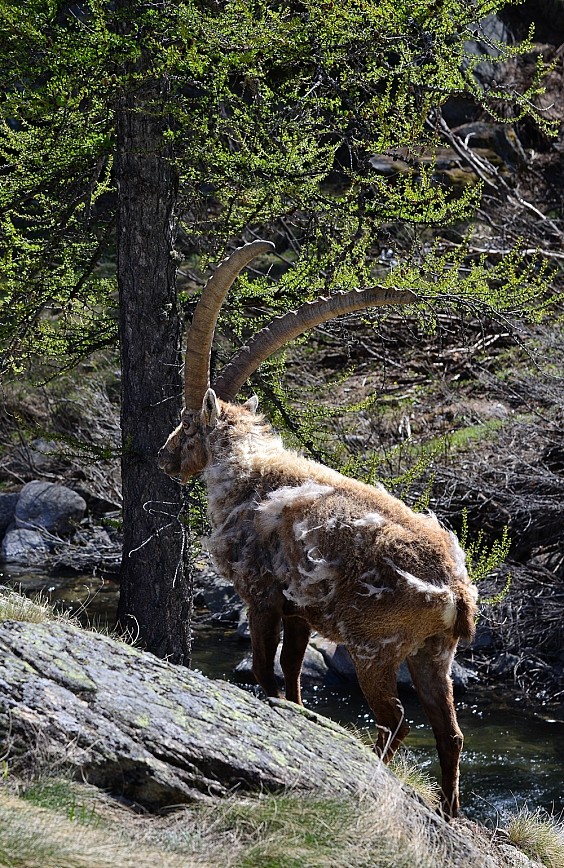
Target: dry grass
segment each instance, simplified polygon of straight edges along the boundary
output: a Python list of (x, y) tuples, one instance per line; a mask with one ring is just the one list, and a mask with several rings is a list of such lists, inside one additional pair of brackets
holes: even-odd
[(437, 782), (421, 769), (410, 752), (404, 749), (397, 752), (390, 764), (390, 768), (399, 779), (405, 784), (412, 788), (420, 798), (424, 801), (433, 809), (438, 809), (440, 802), (440, 788)]
[[(97, 829), (90, 825), (71, 820), (52, 811), (30, 804), (0, 790), (0, 865), (10, 868), (152, 868), (164, 864), (162, 851), (132, 843), (120, 832), (109, 833), (107, 829)], [(167, 868), (189, 868), (196, 865), (202, 866), (207, 863), (194, 862), (168, 854), (166, 858)]]
[(0, 789), (0, 865), (9, 868), (147, 868), (160, 865), (170, 868), (206, 868), (220, 865), (224, 868), (451, 868), (455, 864), (471, 868), (452, 854), (448, 845), (422, 815), (410, 815), (410, 824), (406, 823), (404, 799), (394, 786), (385, 794), (336, 799), (290, 794), (235, 797), (206, 805), (190, 805), (162, 817), (136, 814), (91, 788), (62, 779), (19, 786), (21, 798)]
[(503, 827), (508, 836), (511, 843), (518, 847), (532, 859), (539, 861), (548, 868), (564, 868), (564, 827), (559, 819), (545, 813), (539, 808), (533, 811), (524, 806), (515, 814), (508, 817)]
[(6, 587), (0, 586), (0, 621), (7, 620), (23, 621), (33, 623), (44, 623), (50, 621), (62, 621), (66, 623), (79, 623), (66, 612), (57, 612), (44, 596), (39, 594), (30, 599), (24, 595)]

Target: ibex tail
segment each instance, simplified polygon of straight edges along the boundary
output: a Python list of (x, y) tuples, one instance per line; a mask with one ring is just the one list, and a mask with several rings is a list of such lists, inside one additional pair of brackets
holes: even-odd
[(473, 641), (476, 629), (475, 618), (478, 610), (476, 605), (477, 591), (475, 585), (468, 584), (457, 587), (455, 592), (457, 597), (456, 605), (457, 611), (453, 629), (454, 637), (459, 641), (468, 645)]

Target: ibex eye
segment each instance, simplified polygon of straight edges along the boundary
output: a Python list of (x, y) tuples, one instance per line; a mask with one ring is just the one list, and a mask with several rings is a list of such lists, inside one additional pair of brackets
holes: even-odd
[(182, 422), (182, 427), (185, 433), (191, 436), (195, 433), (196, 428), (193, 422), (184, 422), (183, 424)]

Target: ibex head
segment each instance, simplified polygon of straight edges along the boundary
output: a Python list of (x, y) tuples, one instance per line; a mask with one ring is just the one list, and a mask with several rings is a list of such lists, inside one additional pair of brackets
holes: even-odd
[[(380, 286), (368, 289), (336, 293), (332, 296), (303, 304), (297, 309), (278, 317), (252, 337), (247, 345), (238, 350), (216, 378), (214, 389), (210, 388), (210, 354), (219, 311), (226, 294), (240, 272), (255, 256), (276, 249), (270, 241), (257, 240), (235, 250), (217, 269), (206, 285), (196, 308), (188, 336), (185, 367), (185, 407), (182, 413), (180, 425), (173, 431), (159, 453), (159, 467), (170, 476), (179, 476), (183, 485), (192, 476), (204, 470), (210, 458), (208, 438), (223, 413), (222, 402), (231, 402), (247, 379), (261, 363), (283, 345), (307, 330), (334, 317), (370, 306), (411, 303), (416, 297), (411, 291), (401, 291)], [(245, 407), (253, 413), (256, 409), (256, 399), (251, 399)]]
[(170, 476), (180, 476), (182, 484), (186, 483), (189, 478), (203, 471), (209, 460), (209, 451), (207, 447), (207, 435), (216, 425), (220, 410), (215, 392), (209, 388), (204, 397), (201, 409), (197, 411), (187, 408), (183, 410), (180, 424), (171, 434), (159, 453), (159, 467)]

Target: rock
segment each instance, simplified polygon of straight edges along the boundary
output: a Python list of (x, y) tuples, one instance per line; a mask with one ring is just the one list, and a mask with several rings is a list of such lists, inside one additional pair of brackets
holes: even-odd
[[(480, 149), (489, 151), (501, 158), (511, 172), (524, 165), (527, 159), (526, 155), (519, 139), (513, 128), (505, 124), (499, 124), (488, 122), (479, 121), (461, 125), (453, 130), (460, 138), (467, 142), (472, 149)], [(487, 157), (492, 161), (492, 153)]]
[[(238, 620), (240, 610), (243, 606), (243, 602), (235, 590), (234, 585), (229, 581), (210, 571), (206, 571), (206, 573), (198, 576), (198, 586), (194, 593), (198, 605), (206, 606), (213, 614), (221, 614), (226, 616), (228, 620)], [(200, 583), (205, 574), (205, 584)], [(236, 616), (232, 615), (235, 610)]]
[(350, 733), (330, 721), (283, 700), (264, 703), (233, 684), (212, 681), (197, 673), (168, 663), (119, 641), (63, 623), (30, 624), (7, 621), (0, 624), (0, 733), (6, 735), (11, 727), (12, 738), (24, 744), (33, 732), (41, 734), (43, 749), (54, 757), (65, 756), (70, 766), (96, 785), (107, 787), (151, 808), (193, 800), (209, 794), (226, 795), (234, 785), (253, 790), (292, 787), (338, 793), (342, 788), (351, 791), (374, 778), (385, 785), (391, 776), (376, 757)]
[(16, 529), (8, 532), (5, 536), (2, 542), (2, 557), (5, 561), (10, 563), (33, 564), (40, 562), (49, 551), (42, 536), (38, 531), (27, 529)]
[(6, 457), (5, 466), (22, 478), (31, 478), (45, 474), (65, 472), (69, 465), (64, 446), (53, 441), (49, 441), (44, 438), (40, 438), (28, 443), (24, 444), (16, 448)]
[[(329, 673), (329, 669), (321, 653), (313, 647), (309, 645), (306, 651), (302, 668), (301, 677), (301, 681), (302, 685), (318, 685), (324, 683)], [(238, 679), (246, 683), (254, 683), (255, 679), (252, 670), (252, 654), (250, 653), (235, 667), (235, 672)], [(282, 645), (281, 642), (277, 649), (275, 660), (275, 675), (283, 684), (283, 674), (280, 662), (280, 657)]]
[(15, 510), (15, 519), (17, 528), (42, 528), (51, 533), (63, 536), (71, 533), (75, 525), (83, 518), (86, 511), (86, 502), (81, 496), (64, 486), (35, 480), (25, 485), (21, 491)]
[(480, 681), (478, 674), (474, 671), (462, 665), (454, 659), (451, 674), (454, 690), (465, 690), (469, 688), (470, 681)]
[(476, 634), (471, 646), (473, 650), (483, 650), (492, 649), (494, 644), (490, 629), (479, 620), (476, 630)]
[[(455, 660), (452, 667), (451, 676), (453, 683), (453, 687), (455, 691), (466, 691), (471, 680), (479, 680), (477, 674), (463, 666)], [(412, 680), (405, 660), (401, 665), (398, 675), (398, 685), (405, 687), (412, 686)]]
[(543, 868), (542, 864), (536, 861), (531, 860), (527, 855), (517, 848), (508, 844), (498, 844), (498, 849), (506, 860), (507, 864), (511, 868)]
[(349, 654), (345, 646), (337, 644), (318, 635), (314, 635), (310, 641), (311, 645), (320, 652), (329, 668), (342, 678), (347, 681), (358, 684), (358, 681), (355, 669)]
[(0, 495), (0, 537), (4, 535), (14, 519), (15, 508), (19, 497), (19, 493), (4, 493)]
[[(481, 59), (473, 68), (472, 73), (479, 86), (490, 85), (495, 76), (503, 69), (504, 64), (497, 62), (500, 53), (498, 48), (489, 41), (493, 40), (507, 43), (508, 33), (504, 24), (498, 16), (491, 14), (482, 19), (478, 24), (470, 25), (469, 29), (476, 38), (465, 41), (464, 50), (466, 55), (478, 55)], [(443, 116), (451, 128), (469, 121), (477, 120), (480, 115), (480, 108), (475, 101), (464, 95), (456, 94), (449, 97), (442, 110)], [(462, 57), (462, 67), (467, 68), (471, 61), (469, 57)], [(481, 39), (481, 34), (485, 35), (485, 40)]]
[(240, 610), (238, 622), (237, 631), (238, 636), (243, 639), (250, 640), (250, 633), (248, 617), (248, 610), (246, 606), (242, 606), (244, 607)]
[[(478, 24), (471, 27), (476, 35), (476, 39), (466, 41), (464, 45), (465, 52), (470, 55), (477, 55), (484, 58), (481, 62), (477, 63), (472, 70), (473, 75), (477, 82), (482, 85), (490, 83), (494, 77), (499, 66), (496, 60), (500, 55), (500, 50), (491, 42), (508, 42), (508, 36), (507, 29), (499, 17), (494, 14), (490, 14), (481, 20)], [(469, 66), (469, 61), (465, 58), (462, 64), (463, 68)], [(481, 39), (482, 33), (486, 40)]]
[[(311, 638), (311, 645), (321, 653), (330, 669), (344, 679), (353, 683), (358, 684), (356, 673), (351, 659), (345, 646), (336, 644), (317, 635)], [(478, 680), (478, 676), (472, 671), (461, 665), (455, 660), (453, 664), (451, 675), (455, 689), (466, 690), (471, 680)], [(398, 685), (405, 687), (412, 686), (412, 681), (405, 660), (401, 665), (398, 674)]]
[(427, 807), (381, 763), (374, 753), (349, 731), (318, 715), (281, 699), (262, 702), (233, 684), (213, 681), (110, 638), (62, 623), (35, 624), (6, 621), (0, 624), (0, 742), (9, 738), (13, 756), (24, 762), (26, 750), (61, 763), (77, 777), (151, 810), (233, 794), (233, 790), (261, 792), (290, 788), (293, 793), (312, 792), (339, 798), (344, 793), (372, 792), (377, 803), (393, 809), (408, 840), (414, 823), (445, 847), (457, 868), (494, 868), (495, 863)]
[(508, 675), (514, 675), (515, 670), (520, 661), (520, 657), (516, 655), (508, 653), (501, 653), (499, 656), (494, 666), (491, 668), (491, 673), (499, 677), (504, 677)]

